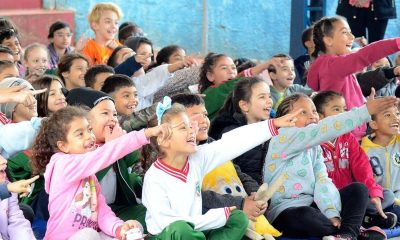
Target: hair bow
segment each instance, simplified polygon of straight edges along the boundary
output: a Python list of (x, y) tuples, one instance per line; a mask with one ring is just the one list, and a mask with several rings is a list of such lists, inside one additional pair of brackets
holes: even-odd
[(163, 101), (158, 103), (158, 104), (156, 108), (156, 114), (158, 122), (158, 125), (162, 124), (161, 123), (162, 117), (167, 110), (171, 108), (171, 98), (167, 96), (164, 96)]

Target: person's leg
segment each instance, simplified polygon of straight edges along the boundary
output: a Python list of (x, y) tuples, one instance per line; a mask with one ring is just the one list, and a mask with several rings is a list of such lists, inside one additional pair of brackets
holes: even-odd
[(375, 18), (374, 13), (375, 12), (369, 11), (368, 12), (368, 16), (366, 20), (366, 27), (368, 31), (368, 42), (370, 43), (381, 40), (383, 39), (385, 34), (388, 23), (388, 19), (379, 19)]
[(393, 205), (395, 197), (392, 191), (388, 190), (389, 189), (384, 189), (383, 192), (383, 198), (381, 203), (383, 211), (387, 214), (387, 218), (385, 219), (379, 215), (375, 206), (369, 201), (367, 205), (367, 207), (366, 216), (364, 217), (363, 226), (367, 227), (377, 226), (383, 228), (393, 228), (396, 224), (398, 217), (393, 213), (387, 210)]
[(285, 210), (279, 214), (279, 215), (272, 224), (276, 228), (283, 233), (283, 237), (297, 238), (320, 237), (337, 234), (338, 229), (333, 226), (331, 222), (319, 209), (307, 206), (301, 207), (292, 207)]
[(357, 38), (358, 37), (362, 37), (362, 36), (366, 37), (366, 33), (367, 21), (366, 16), (367, 18), (367, 9), (359, 8), (357, 8), (356, 10), (355, 8), (356, 14), (354, 17), (347, 18), (347, 21), (351, 30), (353, 35)]
[(205, 240), (206, 238), (203, 232), (194, 230), (194, 226), (190, 223), (180, 220), (182, 221), (177, 221), (172, 223), (164, 229), (163, 230), (160, 234), (156, 236), (153, 236), (149, 239), (160, 240), (185, 240), (189, 239), (194, 240)]
[(207, 239), (214, 240), (225, 240), (242, 239), (245, 233), (248, 226), (248, 219), (244, 212), (239, 210), (236, 210), (232, 211), (224, 227), (222, 227), (218, 229), (207, 231), (206, 235)]
[(83, 228), (77, 232), (69, 238), (67, 239), (70, 240), (83, 240), (81, 239), (90, 240), (101, 240), (100, 235), (97, 231), (91, 228)]
[(364, 184), (358, 183), (352, 183), (347, 186), (343, 188), (339, 191), (340, 193), (342, 206), (341, 217), (342, 219), (339, 234), (350, 234), (354, 237), (358, 236), (363, 219), (366, 211), (367, 203), (369, 201), (368, 192), (368, 188)]

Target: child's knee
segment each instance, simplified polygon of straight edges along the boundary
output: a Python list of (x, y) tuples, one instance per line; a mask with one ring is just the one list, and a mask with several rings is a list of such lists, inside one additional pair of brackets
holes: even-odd
[(166, 231), (168, 235), (172, 235), (176, 237), (181, 237), (181, 239), (190, 239), (193, 233), (194, 232), (195, 232), (193, 224), (190, 223), (182, 220), (181, 220), (171, 223), (168, 227), (167, 225)]
[(247, 229), (249, 222), (248, 218), (244, 212), (240, 210), (233, 210), (230, 215), (228, 219), (229, 223), (231, 223), (238, 227), (239, 228)]

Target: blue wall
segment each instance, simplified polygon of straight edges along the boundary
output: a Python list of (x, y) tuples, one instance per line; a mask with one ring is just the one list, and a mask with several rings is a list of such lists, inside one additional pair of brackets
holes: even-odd
[[(291, 0), (267, 0), (249, 1), (227, 0), (208, 0), (208, 50), (226, 53), (233, 57), (246, 57), (256, 59), (265, 59), (279, 52), (288, 53), (290, 41), (290, 26)], [(190, 53), (197, 53), (201, 52), (202, 20), (202, 0), (173, 0), (169, 1), (155, 0), (114, 0), (113, 2), (120, 6), (124, 14), (122, 21), (132, 21), (140, 25), (154, 43), (156, 47), (160, 48), (166, 45), (174, 43), (182, 46)], [(68, 9), (75, 10), (76, 29), (75, 30), (77, 38), (83, 34), (91, 37), (93, 34), (87, 23), (86, 16), (92, 6), (101, 0), (44, 0), (44, 6), (49, 6), (51, 1), (55, 1), (57, 9)], [(387, 37), (400, 36), (400, 21), (391, 19), (387, 33)], [(337, 1), (328, 1), (328, 15), (334, 15)], [(399, 16), (400, 14), (400, 0), (396, 0)]]

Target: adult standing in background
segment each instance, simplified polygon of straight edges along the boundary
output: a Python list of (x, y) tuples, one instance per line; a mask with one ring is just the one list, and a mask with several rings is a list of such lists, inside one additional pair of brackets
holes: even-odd
[[(383, 39), (384, 37), (388, 22), (389, 18), (390, 19), (396, 18), (396, 11), (395, 0), (339, 0), (336, 14), (346, 17), (353, 34), (356, 38), (361, 36), (367, 37), (369, 43)], [(368, 29), (368, 35), (366, 34)]]

